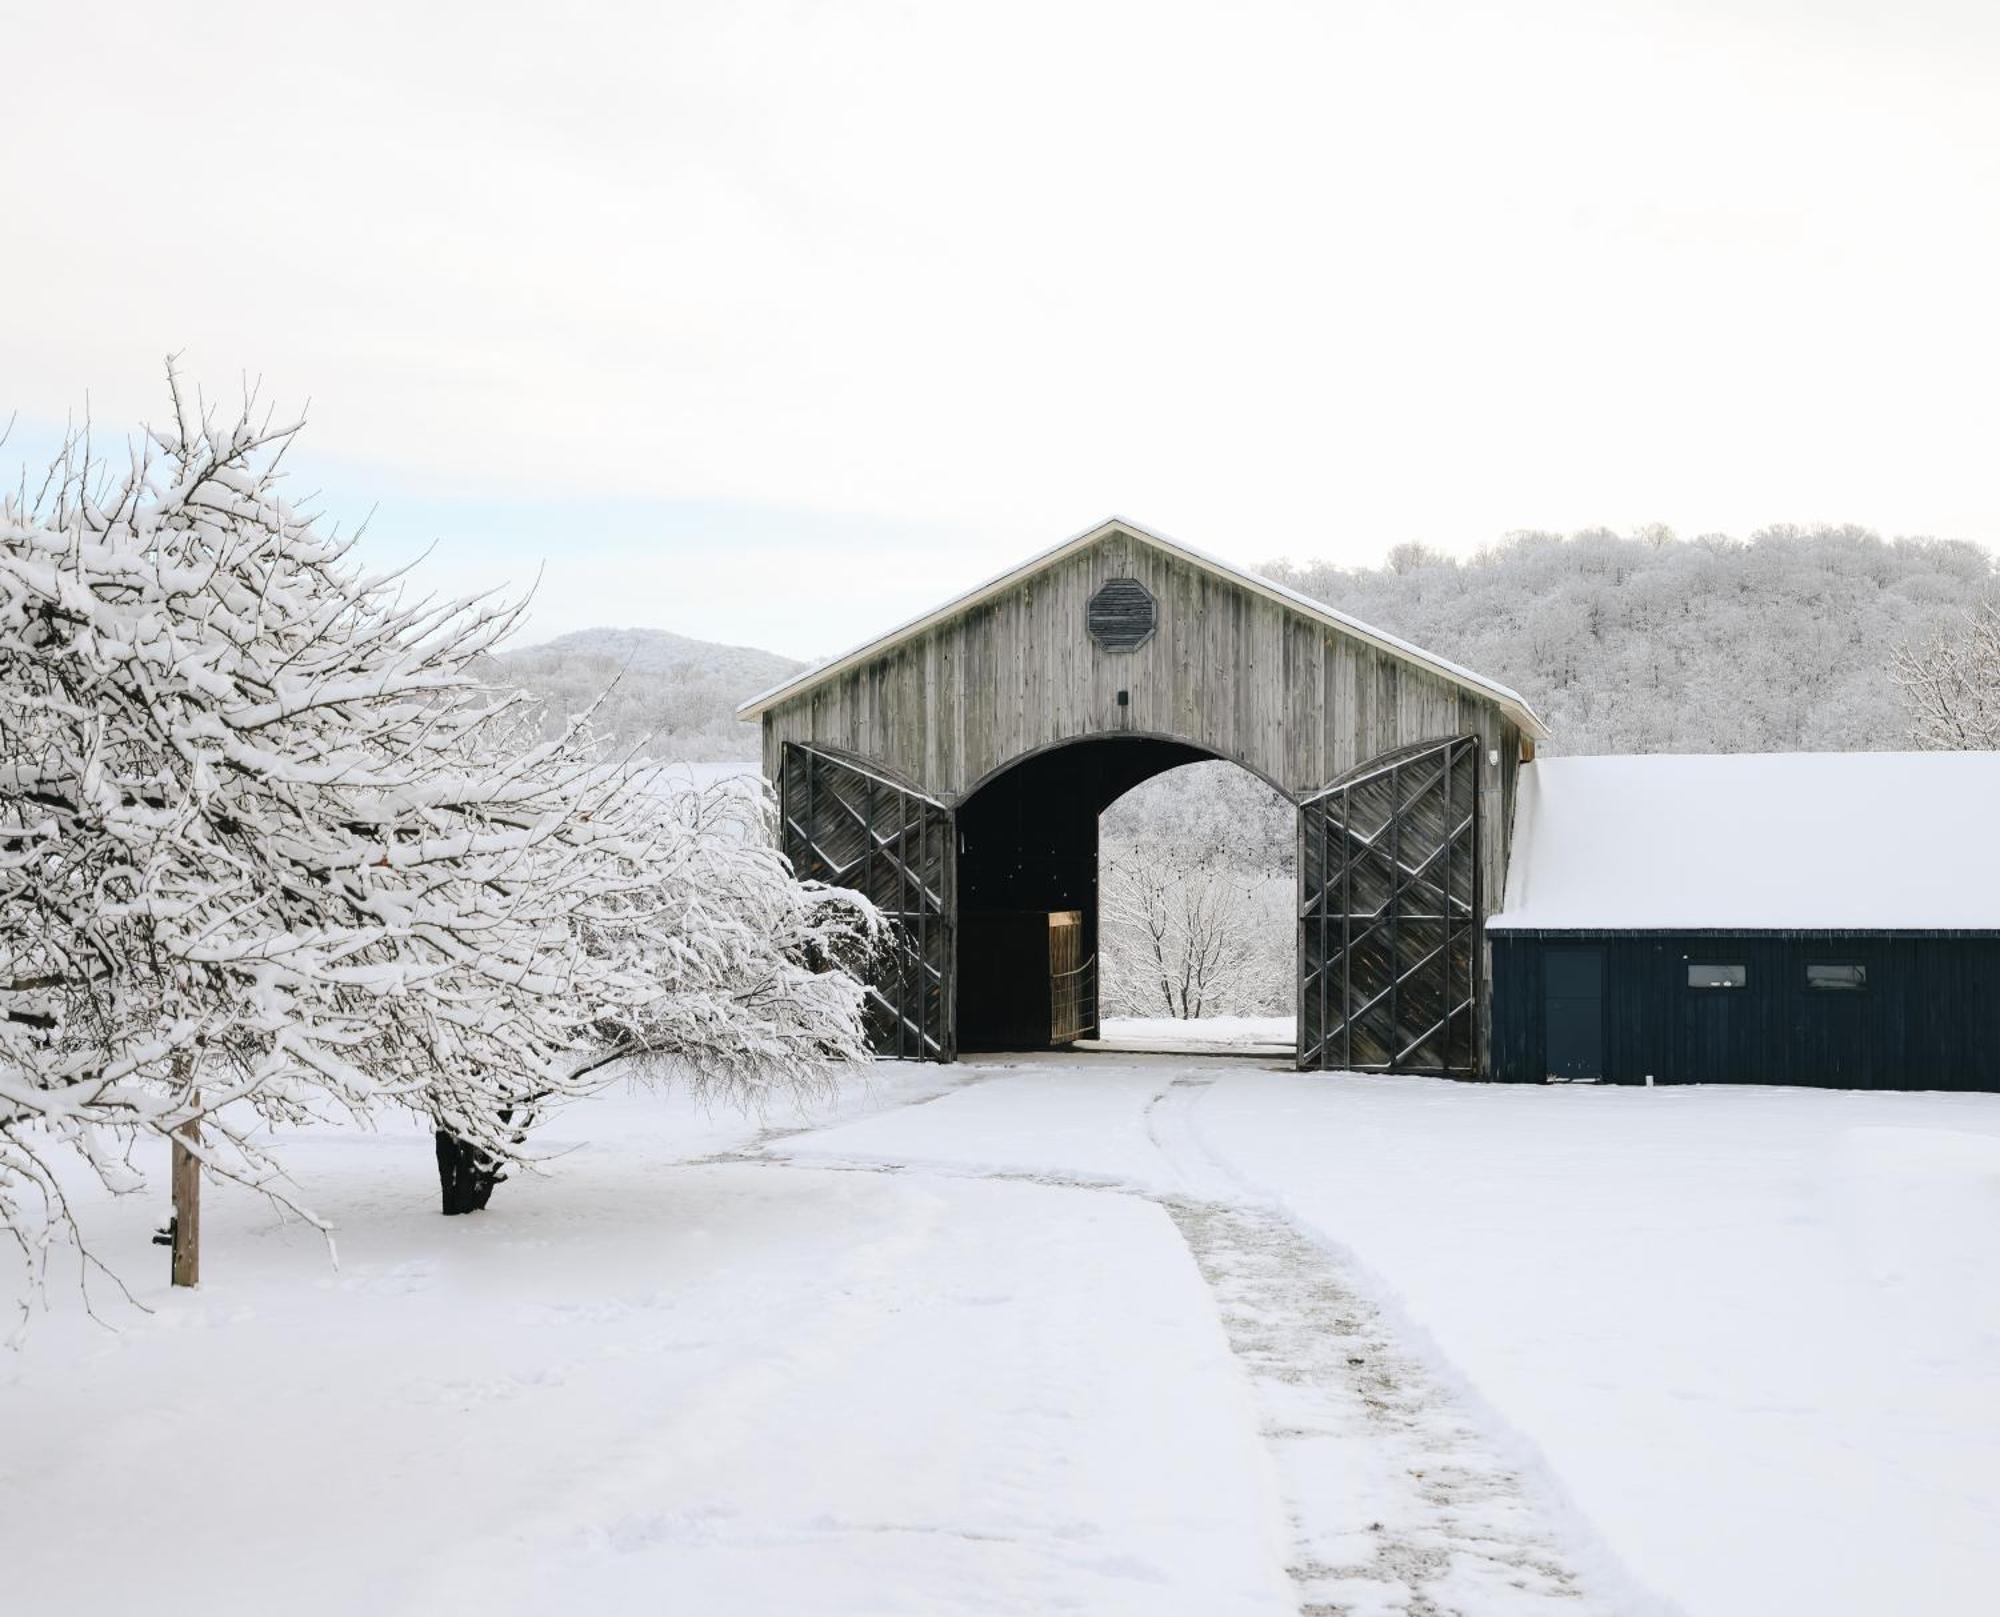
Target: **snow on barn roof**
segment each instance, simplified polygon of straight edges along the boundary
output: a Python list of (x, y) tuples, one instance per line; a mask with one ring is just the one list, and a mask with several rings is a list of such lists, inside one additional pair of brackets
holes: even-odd
[(1523, 766), (1504, 907), (1488, 924), (1498, 930), (2000, 930), (2000, 752), (1693, 755), (1550, 758)]
[(1542, 739), (1549, 735), (1548, 727), (1516, 691), (1449, 660), (1364, 623), (1292, 589), (1116, 515), (1082, 531), (935, 608), (841, 654), (818, 663), (738, 706), (737, 717), (754, 721), (767, 710), (792, 699), (824, 681), (879, 656), (937, 624), (1006, 591), (1024, 579), (1117, 531), (1188, 563), (1224, 577), (1257, 594), (1280, 603), (1305, 616), (1427, 668), (1458, 685), (1492, 699), (1525, 734)]

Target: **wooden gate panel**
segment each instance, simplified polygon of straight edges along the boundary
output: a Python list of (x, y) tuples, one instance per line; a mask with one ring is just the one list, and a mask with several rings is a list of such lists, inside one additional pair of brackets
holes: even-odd
[(1082, 911), (1068, 910), (1049, 914), (1050, 1044), (1055, 1047), (1072, 1043), (1086, 1034), (1095, 1023), (1095, 955), (1085, 958), (1083, 950), (1084, 931)]
[(891, 939), (870, 972), (868, 1010), (870, 1038), (878, 1056), (947, 1062), (955, 1056), (953, 916), (955, 909), (955, 825), (951, 810), (934, 799), (853, 759), (797, 743), (786, 743), (781, 770), (782, 847), (800, 878), (853, 889), (869, 898), (891, 923)]
[(1479, 931), (1477, 738), (1469, 736), (1414, 747), (1373, 761), (1300, 806), (1299, 1066), (1306, 1068), (1471, 1074), (1477, 1061), (1475, 980)]

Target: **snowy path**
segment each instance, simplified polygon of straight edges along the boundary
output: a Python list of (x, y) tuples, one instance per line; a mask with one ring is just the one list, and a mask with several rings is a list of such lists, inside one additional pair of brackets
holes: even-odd
[[(2000, 1437), (2000, 1095), (1747, 1089), (1534, 1088), (1348, 1075), (1307, 1078), (1238, 1061), (1108, 1056), (1020, 1058), (934, 1104), (830, 1128), (792, 1145), (793, 1154), (980, 1172), (1002, 1169), (1283, 1214), (1392, 1325), (1396, 1345), (1453, 1395), (1450, 1407), (1512, 1461), (1541, 1507), (1536, 1536), (1553, 1530), (1589, 1592), (1625, 1612), (1670, 1611), (1705, 1617), (1955, 1614), (1981, 1608), (2000, 1575), (2000, 1485), (1992, 1468)], [(1214, 1077), (1192, 1095), (1166, 1084), (1173, 1075)]]
[[(1287, 1566), (1302, 1617), (1407, 1613), (1414, 1617), (1523, 1617), (1557, 1612), (1586, 1617), (1612, 1609), (1586, 1595), (1550, 1515), (1556, 1513), (1500, 1454), (1494, 1443), (1400, 1344), (1378, 1311), (1357, 1292), (1340, 1261), (1232, 1175), (1203, 1144), (1195, 1109), (1225, 1063), (1182, 1058), (1124, 1063), (1142, 1084), (1123, 1099), (1141, 1100), (1145, 1147), (1154, 1157), (1125, 1185), (1072, 1171), (945, 1165), (903, 1152), (883, 1158), (872, 1171), (942, 1172), (1073, 1188), (1083, 1194), (1125, 1193), (1163, 1206), (1184, 1238), (1257, 1400), (1260, 1433), (1280, 1474), (1292, 1544)], [(741, 1157), (811, 1163), (830, 1150), (847, 1168), (871, 1168), (852, 1144), (872, 1133), (908, 1134), (913, 1118), (901, 1117), (884, 1130), (863, 1127), (767, 1143)], [(979, 1137), (946, 1142), (951, 1156)], [(1579, 1525), (1562, 1519), (1561, 1530), (1574, 1538)]]
[[(1586, 1615), (1606, 1608), (1580, 1598), (1579, 1580), (1537, 1501), (1488, 1438), (1408, 1352), (1336, 1258), (1275, 1209), (1246, 1204), (1243, 1186), (1233, 1182), (1224, 1201), (1169, 1198), (1167, 1205), (1218, 1302), (1233, 1348), (1251, 1372), (1262, 1412), (1262, 1434), (1278, 1458), (1292, 1513), (1296, 1550), (1290, 1568), (1305, 1614), (1404, 1612), (1493, 1617), (1559, 1611)], [(1200, 1147), (1192, 1106), (1214, 1079), (1182, 1076), (1149, 1107), (1149, 1134), (1182, 1163), (1214, 1161)]]
[(1598, 1601), (1580, 1599), (1578, 1574), (1516, 1472), (1412, 1357), (1330, 1257), (1277, 1214), (1176, 1200), (1168, 1205), (1222, 1311), (1232, 1346), (1253, 1376), (1262, 1415), (1261, 1433), (1278, 1460), (1291, 1512), (1295, 1549), (1289, 1568), (1304, 1614), (1401, 1612), (1478, 1617), (1606, 1610)]

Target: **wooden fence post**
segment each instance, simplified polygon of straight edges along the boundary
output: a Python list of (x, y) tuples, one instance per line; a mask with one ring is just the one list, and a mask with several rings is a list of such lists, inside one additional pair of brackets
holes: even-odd
[[(173, 1135), (170, 1177), (172, 1203), (171, 1284), (176, 1287), (196, 1287), (199, 1282), (200, 1191), (200, 1164), (187, 1142), (200, 1143), (199, 1123), (191, 1119)], [(192, 1098), (198, 1108), (199, 1094)]]

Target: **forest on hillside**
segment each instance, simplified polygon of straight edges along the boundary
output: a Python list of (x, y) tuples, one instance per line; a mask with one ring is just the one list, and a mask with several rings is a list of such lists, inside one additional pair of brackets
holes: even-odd
[(745, 699), (776, 684), (803, 666), (800, 661), (757, 649), (720, 644), (653, 629), (594, 628), (567, 634), (551, 641), (499, 653), (495, 660), (504, 678), (517, 682), (541, 696), (544, 734), (558, 735), (567, 716), (597, 701), (596, 720), (603, 731), (621, 745), (663, 761), (718, 761), (755, 759), (758, 750), (757, 727), (737, 721), (734, 709)]
[(1464, 560), (1413, 544), (1398, 546), (1381, 567), (1357, 568), (1280, 560), (1261, 569), (1276, 581), (1517, 689), (1552, 726), (1551, 753), (1891, 750), (1908, 744), (1910, 711), (1890, 672), (1895, 652), (1961, 620), (2000, 592), (1994, 554), (1971, 542), (1922, 538), (1884, 539), (1862, 528), (1768, 528), (1743, 541), (1718, 534), (1683, 540), (1660, 528), (1627, 537), (1598, 529), (1573, 535), (1521, 532)]

